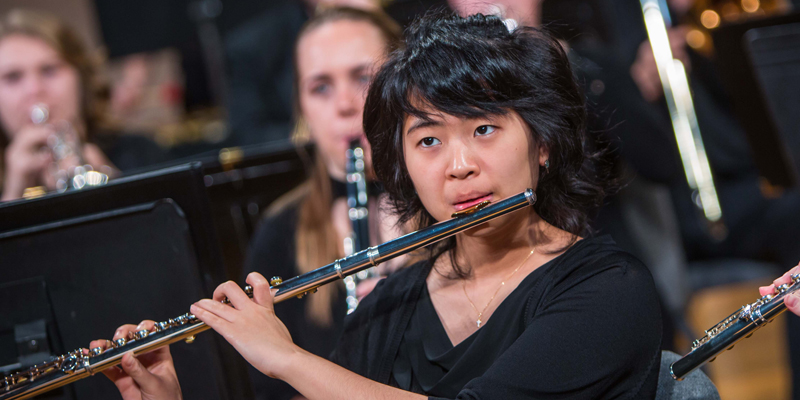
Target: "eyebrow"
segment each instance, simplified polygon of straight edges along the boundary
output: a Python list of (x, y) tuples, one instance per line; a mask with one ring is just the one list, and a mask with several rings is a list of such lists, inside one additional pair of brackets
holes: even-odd
[(444, 124), (441, 121), (429, 119), (418, 119), (414, 122), (413, 122), (406, 133), (406, 135), (410, 135), (414, 130), (427, 127), (436, 126), (440, 126)]
[[(323, 80), (328, 80), (332, 79), (330, 72), (322, 72), (311, 76), (301, 81), (301, 86), (310, 82), (318, 81)], [(368, 63), (363, 63), (352, 68), (347, 71), (350, 76), (357, 75), (368, 69), (371, 65)]]
[(363, 73), (364, 71), (369, 69), (370, 65), (365, 63), (357, 66), (353, 68), (349, 71), (351, 75), (357, 75)]

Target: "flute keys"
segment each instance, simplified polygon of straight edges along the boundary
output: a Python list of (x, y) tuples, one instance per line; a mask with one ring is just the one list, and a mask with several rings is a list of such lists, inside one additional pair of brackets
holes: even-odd
[(90, 350), (90, 355), (93, 356), (98, 356), (102, 354), (104, 350), (104, 348), (102, 347), (95, 347)]
[(146, 338), (149, 334), (149, 331), (144, 329), (138, 331), (134, 334), (136, 339), (142, 339)]
[(123, 337), (124, 338), (115, 339), (117, 340), (112, 341), (112, 346), (116, 347), (115, 348), (124, 346), (127, 342), (127, 339)]
[(776, 289), (779, 293), (783, 293), (787, 291), (785, 290), (788, 290), (790, 286), (789, 284), (785, 284), (778, 286)]
[(270, 279), (270, 284), (271, 286), (275, 286), (279, 285), (283, 282), (282, 278), (278, 276), (275, 276)]

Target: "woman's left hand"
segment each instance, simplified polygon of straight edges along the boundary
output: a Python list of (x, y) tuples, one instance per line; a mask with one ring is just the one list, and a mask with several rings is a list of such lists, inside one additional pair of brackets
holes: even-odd
[[(271, 377), (279, 378), (292, 355), (302, 351), (293, 342), (287, 329), (274, 313), (274, 293), (270, 291), (270, 284), (260, 273), (250, 273), (245, 281), (253, 288), (253, 299), (251, 300), (238, 285), (231, 281), (222, 284), (214, 291), (213, 300), (204, 298), (191, 306), (191, 312), (221, 335), (252, 365), (263, 373)], [(227, 297), (233, 307), (220, 302)]]
[[(774, 281), (772, 285), (760, 287), (759, 290), (761, 296), (769, 294), (774, 294), (777, 287), (791, 282), (791, 276), (795, 274), (800, 274), (800, 263), (798, 265), (792, 268), (779, 278)], [(784, 302), (789, 310), (800, 317), (800, 292), (795, 292), (790, 294), (784, 298)]]

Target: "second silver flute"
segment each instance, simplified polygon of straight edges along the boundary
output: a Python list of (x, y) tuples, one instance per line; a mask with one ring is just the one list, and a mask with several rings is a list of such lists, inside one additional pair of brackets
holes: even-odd
[(787, 296), (800, 290), (800, 274), (791, 275), (791, 281), (776, 288), (774, 293), (765, 295), (754, 302), (744, 306), (706, 331), (703, 337), (694, 341), (690, 352), (674, 363), (669, 367), (673, 379), (680, 380), (697, 368), (708, 362), (714, 361), (718, 355), (726, 350), (731, 350), (738, 341), (750, 337), (754, 331), (764, 326), (782, 313), (787, 310), (784, 300)]
[[(27, 399), (92, 375), (119, 364), (124, 353), (132, 352), (137, 355), (183, 340), (193, 342), (195, 335), (211, 328), (191, 314), (185, 314), (156, 324), (153, 331), (141, 330), (129, 337), (110, 342), (111, 348), (105, 349), (100, 347), (92, 349), (87, 354), (81, 349), (59, 356), (48, 362), (20, 371), (0, 380), (0, 400)], [(271, 280), (272, 289), (277, 289), (275, 296), (276, 303), (294, 296), (303, 296), (319, 287), (380, 263), (442, 240), (498, 217), (533, 205), (537, 197), (531, 188), (522, 193), (492, 204), (487, 201), (454, 214), (452, 219), (441, 222), (374, 247), (369, 248), (297, 277), (284, 281), (276, 277)], [(252, 289), (248, 287), (244, 290), (252, 296)]]

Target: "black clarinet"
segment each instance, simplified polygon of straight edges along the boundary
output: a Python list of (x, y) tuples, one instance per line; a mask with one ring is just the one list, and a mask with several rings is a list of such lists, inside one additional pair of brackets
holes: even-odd
[[(352, 235), (344, 240), (345, 255), (353, 254), (368, 248), (370, 243), (368, 199), (366, 175), (366, 166), (364, 150), (359, 139), (354, 139), (346, 153), (347, 162), (346, 167), (346, 177), (348, 214), (352, 227)], [(347, 313), (352, 313), (356, 308), (359, 301), (356, 294), (356, 288), (359, 281), (375, 276), (375, 270), (371, 268), (345, 278)]]
[[(0, 400), (27, 399), (92, 375), (119, 364), (124, 353), (132, 351), (136, 356), (179, 341), (193, 342), (196, 335), (211, 328), (189, 313), (156, 324), (153, 331), (143, 330), (137, 331), (127, 338), (121, 338), (110, 342), (110, 348), (97, 347), (89, 350), (87, 354), (83, 354), (83, 349), (79, 349), (11, 375), (0, 380)], [(292, 297), (300, 297), (313, 292), (319, 287), (420, 248), (437, 242), (501, 216), (533, 205), (537, 199), (533, 190), (529, 189), (522, 193), (492, 204), (484, 202), (454, 214), (453, 218), (376, 246), (370, 247), (315, 270), (285, 281), (278, 277), (270, 279), (271, 289), (277, 289), (274, 302), (278, 303)], [(244, 291), (252, 297), (252, 289), (248, 286)]]

